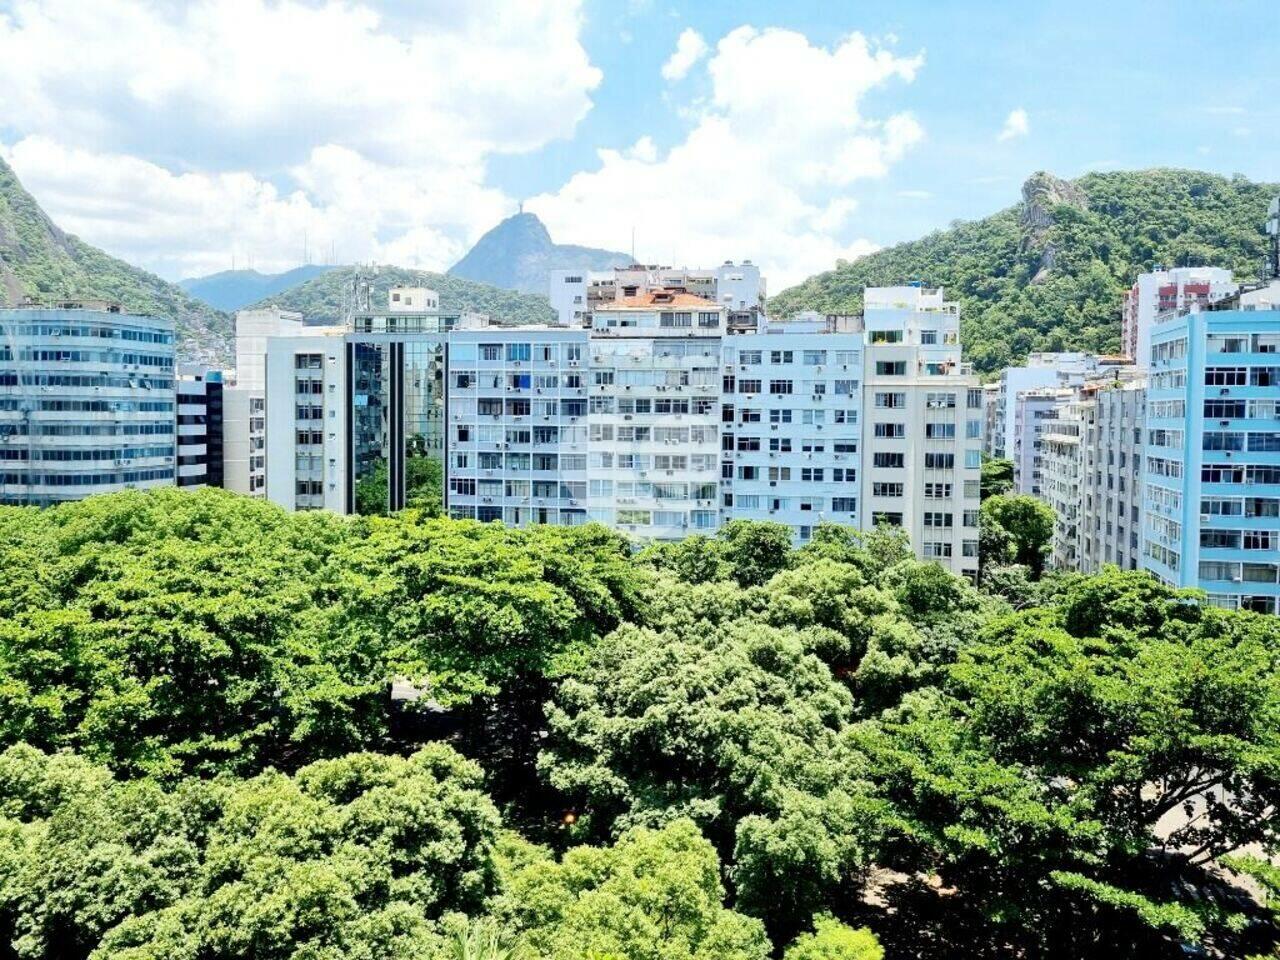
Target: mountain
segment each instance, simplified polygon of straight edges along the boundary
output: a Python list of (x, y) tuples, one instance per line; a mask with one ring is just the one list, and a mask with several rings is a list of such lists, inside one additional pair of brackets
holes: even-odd
[(627, 254), (580, 246), (554, 243), (546, 228), (536, 215), (522, 212), (506, 219), (486, 233), (461, 260), (448, 271), (449, 275), (526, 293), (547, 294), (550, 270), (560, 268), (583, 270), (605, 270), (616, 265), (629, 265), (633, 259)]
[[(424, 286), (436, 290), (440, 296), (442, 309), (486, 313), (496, 322), (527, 324), (552, 322), (555, 318), (546, 297), (521, 293), (438, 273), (377, 265), (372, 288), (373, 303), (385, 306), (388, 290), (394, 286)], [(289, 289), (262, 299), (251, 307), (275, 306), (301, 312), (309, 324), (337, 324), (343, 320), (356, 267), (344, 266), (330, 269), (326, 272)]]
[(11, 168), (0, 158), (0, 305), (16, 305), (27, 295), (35, 299), (72, 298), (106, 299), (120, 302), (128, 310), (173, 318), (177, 326), (179, 355), (185, 360), (226, 364), (232, 355), (232, 319), (226, 314), (192, 298), (179, 288), (152, 274), (132, 266), (60, 230), (21, 185)]
[(206, 276), (181, 280), (178, 285), (193, 297), (219, 310), (232, 311), (271, 295), (295, 286), (335, 268), (327, 265), (304, 265), (282, 273), (264, 274), (254, 270), (236, 270), (224, 271)]
[(918, 240), (889, 247), (810, 278), (770, 299), (770, 313), (783, 318), (806, 308), (828, 313), (855, 313), (861, 310), (862, 287), (918, 281), (947, 288), (947, 294), (961, 303), (963, 353), (982, 373), (991, 373), (1036, 351), (1079, 349), (1115, 353), (1119, 348), (1119, 311), (1122, 294), (1138, 273), (1156, 266), (1217, 265), (1232, 268), (1240, 279), (1256, 278), (1265, 254), (1264, 224), (1268, 203), (1280, 190), (1280, 186), (1186, 170), (1153, 169), (1144, 171), (1092, 173), (1068, 182), (1043, 172), (1032, 175), (1022, 187), (1022, 202), (979, 221), (957, 223)]

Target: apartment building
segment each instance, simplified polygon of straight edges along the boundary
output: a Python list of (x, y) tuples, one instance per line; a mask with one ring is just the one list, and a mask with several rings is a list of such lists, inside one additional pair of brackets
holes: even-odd
[(593, 405), (598, 414), (617, 407), (603, 392), (610, 384), (602, 367), (592, 398), (587, 395), (593, 380), (587, 331), (582, 328), (527, 327), (518, 329), (493, 327), (456, 330), (448, 339), (446, 376), (446, 504), (450, 516), (487, 522), (500, 520), (513, 527), (534, 524), (578, 525), (588, 520), (589, 411)]
[(235, 326), (235, 373), (233, 382), (224, 384), (222, 393), (224, 432), (223, 455), (223, 485), (234, 492), (261, 498), (266, 496), (266, 358), (268, 345), (277, 339), (305, 335), (307, 331), (300, 313), (271, 307), (262, 309), (237, 311)]
[(982, 385), (982, 434), (983, 440), (982, 449), (985, 456), (990, 457), (995, 457), (999, 404), (1000, 385), (997, 381)]
[(223, 418), (223, 384), (221, 371), (201, 365), (179, 364), (176, 381), (177, 405), (176, 430), (177, 454), (177, 483), (178, 487), (223, 486), (224, 429)]
[(974, 578), (978, 567), (978, 532), (983, 392), (972, 372), (960, 362), (959, 305), (944, 299), (943, 291), (914, 286), (866, 289), (864, 296), (864, 369), (861, 525), (868, 527), (882, 522), (904, 527), (921, 558), (937, 560), (957, 572)]
[(1089, 404), (1075, 391), (1061, 391), (1056, 404), (1055, 416), (1046, 423), (1041, 437), (1042, 449), (1042, 479), (1039, 495), (1054, 511), (1054, 521), (1049, 564), (1054, 569), (1072, 571), (1080, 569), (1081, 542), (1081, 527), (1089, 522), (1082, 517), (1083, 501), (1082, 475), (1085, 470), (1086, 408)]
[(1027, 391), (1080, 386), (1088, 379), (1098, 376), (1101, 372), (1129, 362), (1124, 357), (1072, 352), (1042, 353), (1031, 353), (1022, 367), (1009, 367), (1002, 370), (998, 383), (993, 429), (987, 451), (990, 456), (1013, 460), (1016, 441), (1018, 396)]
[(602, 305), (622, 298), (643, 296), (654, 291), (683, 292), (712, 302), (726, 310), (729, 330), (755, 329), (761, 320), (766, 292), (765, 282), (757, 266), (746, 260), (739, 264), (729, 261), (717, 267), (704, 269), (675, 268), (635, 264), (608, 271), (590, 272), (560, 269), (551, 271), (549, 296), (560, 326), (590, 325), (590, 316)]
[(1040, 496), (1041, 490), (1043, 457), (1042, 452), (1042, 438), (1047, 422), (1056, 417), (1058, 405), (1062, 399), (1062, 391), (1058, 388), (1043, 388), (1019, 392), (1014, 401), (1013, 441), (1011, 450), (1007, 451), (1013, 464), (1013, 493)]
[(0, 503), (44, 505), (124, 489), (174, 485), (176, 475), (174, 349), (174, 326), (170, 319), (125, 313), (117, 304), (100, 301), (62, 301), (45, 306), (27, 305), (14, 309), (0, 309)]
[(1125, 295), (1122, 310), (1122, 352), (1144, 367), (1149, 360), (1152, 329), (1158, 315), (1205, 306), (1234, 294), (1239, 288), (1230, 270), (1216, 267), (1184, 267), (1165, 270), (1158, 267), (1153, 271), (1139, 275)]
[(1199, 304), (1157, 316), (1151, 330), (1150, 377), (1147, 399), (1142, 520), (1142, 565), (1169, 584), (1203, 588), (1215, 605), (1273, 613), (1280, 610), (1280, 282), (1242, 292), (1202, 308)]
[(863, 349), (862, 318), (803, 314), (788, 322), (769, 321), (759, 332), (729, 337), (723, 345), (721, 502), (724, 519), (770, 520), (791, 526), (796, 543), (808, 542), (817, 523), (828, 521), (856, 527), (860, 525)]
[(1141, 510), (1143, 499), (1142, 473), (1147, 394), (1145, 378), (1135, 376), (1127, 380), (1098, 381), (1086, 385), (1081, 392), (1085, 434), (1081, 470), (1082, 521), (1079, 559), (1074, 568), (1086, 573), (1098, 572), (1104, 565), (1113, 564), (1125, 569), (1137, 569), (1141, 564)]
[(464, 320), (460, 314), (440, 313), (436, 293), (425, 288), (392, 288), (385, 309), (358, 305), (347, 326), (294, 328), (268, 340), (265, 362), (265, 493), (268, 499), (292, 509), (328, 509), (343, 513), (379, 514), (408, 507), (438, 508), (443, 499), (445, 398), (444, 383), (444, 333)]

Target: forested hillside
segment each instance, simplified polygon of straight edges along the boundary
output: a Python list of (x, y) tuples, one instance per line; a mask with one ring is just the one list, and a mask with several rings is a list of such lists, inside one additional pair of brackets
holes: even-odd
[(1234, 856), (1280, 845), (1280, 619), (1207, 607), (1136, 572), (1012, 581), (995, 597), (910, 554), (899, 535), (820, 526), (811, 545), (791, 550), (787, 527), (736, 521), (716, 535), (638, 551), (602, 527), (514, 529), (403, 513), (389, 518), (293, 513), (221, 491), (162, 491), (104, 496), (48, 509), (0, 507), (0, 955), (33, 960), (447, 960), (862, 960), (973, 957), (1182, 957), (1198, 943), (1213, 956), (1241, 957), (1273, 949), (1277, 923), (1237, 885), (1237, 870), (1272, 883), (1273, 867)]
[[(372, 301), (379, 307), (386, 305), (389, 288), (396, 286), (425, 286), (439, 292), (442, 310), (450, 311), (468, 311), (488, 314), (494, 322), (521, 324), (548, 323), (555, 320), (547, 296), (521, 293), (444, 274), (379, 265), (372, 283)], [(356, 267), (338, 267), (293, 287), (265, 298), (249, 308), (273, 305), (302, 312), (307, 322), (317, 324), (337, 324), (343, 321), (350, 299), (350, 290)]]
[(179, 354), (187, 359), (224, 364), (232, 356), (232, 318), (192, 298), (175, 285), (117, 259), (59, 229), (18, 181), (11, 168), (0, 158), (0, 305), (17, 305), (26, 295), (38, 299), (79, 298), (116, 300), (132, 311), (174, 318), (177, 329)]
[(1215, 265), (1232, 268), (1242, 280), (1257, 277), (1265, 254), (1263, 227), (1268, 203), (1280, 186), (1192, 171), (1157, 169), (1147, 171), (1092, 173), (1071, 182), (1036, 173), (1023, 187), (1023, 202), (982, 220), (958, 223), (921, 239), (888, 248), (809, 279), (771, 299), (770, 312), (784, 317), (804, 308), (837, 313), (859, 312), (864, 285), (893, 285), (916, 280), (942, 287), (962, 304), (962, 339), (966, 357), (982, 372), (992, 373), (1033, 351), (1075, 349), (1115, 353), (1119, 348), (1119, 313), (1122, 294), (1138, 273), (1156, 266)]

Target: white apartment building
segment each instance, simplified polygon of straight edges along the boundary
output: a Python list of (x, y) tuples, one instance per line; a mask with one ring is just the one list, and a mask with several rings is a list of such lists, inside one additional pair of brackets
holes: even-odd
[(996, 458), (1014, 459), (1017, 397), (1025, 391), (1065, 387), (1077, 387), (1103, 370), (1128, 363), (1124, 357), (1099, 355), (1077, 352), (1042, 353), (1030, 353), (1024, 366), (1004, 368), (999, 377), (993, 427), (987, 452)]
[[(446, 382), (446, 504), (450, 516), (487, 522), (500, 520), (513, 527), (534, 524), (576, 525), (587, 522), (587, 485), (589, 384), (591, 380), (587, 330), (580, 328), (523, 327), (462, 329), (448, 336)], [(597, 400), (597, 410), (608, 406)]]
[(861, 317), (802, 315), (788, 322), (769, 322), (761, 332), (729, 337), (723, 347), (722, 507), (726, 519), (770, 520), (791, 526), (796, 543), (808, 542), (817, 523), (828, 521), (858, 527), (860, 520), (863, 342)]
[(223, 386), (224, 441), (223, 448), (223, 480), (225, 488), (241, 494), (258, 497), (266, 497), (266, 358), (269, 343), (278, 338), (305, 335), (308, 331), (300, 313), (271, 308), (237, 311), (235, 324), (236, 366), (234, 382)]
[(1055, 417), (1046, 423), (1042, 438), (1042, 453), (1043, 473), (1040, 496), (1054, 511), (1054, 525), (1049, 566), (1059, 570), (1078, 570), (1080, 559), (1080, 532), (1082, 504), (1081, 474), (1084, 469), (1085, 405), (1078, 394), (1068, 392), (1058, 405)]
[(865, 329), (862, 524), (865, 528), (883, 522), (904, 527), (920, 558), (936, 560), (964, 575), (975, 578), (978, 567), (978, 521), (982, 432), (982, 391), (975, 376), (960, 362), (959, 305), (945, 300), (942, 291), (913, 286), (866, 289), (864, 296)]
[(1150, 362), (1151, 331), (1158, 315), (1212, 303), (1234, 294), (1239, 288), (1230, 270), (1216, 267), (1184, 267), (1165, 270), (1158, 267), (1154, 271), (1139, 275), (1125, 296), (1122, 311), (1122, 352), (1143, 368)]
[(990, 458), (995, 456), (996, 435), (998, 420), (999, 399), (1000, 383), (992, 382), (982, 385), (983, 453)]
[(1041, 490), (1043, 456), (1042, 451), (1042, 438), (1047, 422), (1056, 416), (1057, 407), (1062, 398), (1062, 391), (1056, 387), (1018, 392), (1014, 404), (1013, 438), (1012, 449), (1007, 452), (1013, 464), (1013, 493), (1040, 496)]
[(1124, 382), (1115, 381), (1091, 383), (1084, 388), (1084, 439), (1081, 478), (1081, 501), (1080, 550), (1077, 569), (1086, 573), (1098, 572), (1105, 564), (1114, 564), (1124, 569), (1137, 569), (1141, 563), (1141, 511), (1143, 496), (1142, 468), (1146, 411), (1146, 381), (1140, 377)]

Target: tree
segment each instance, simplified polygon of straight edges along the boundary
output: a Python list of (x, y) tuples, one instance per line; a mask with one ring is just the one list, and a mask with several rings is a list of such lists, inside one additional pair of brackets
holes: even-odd
[(536, 955), (547, 960), (587, 960), (606, 957), (622, 960), (765, 960), (771, 951), (761, 923), (723, 907), (725, 892), (715, 851), (690, 820), (679, 819), (658, 830), (639, 828), (625, 832), (613, 847), (574, 847), (557, 863), (541, 851), (526, 847), (516, 851), (508, 868), (507, 893), (503, 907), (514, 927), (522, 932)]
[(307, 766), (291, 777), (269, 771), (247, 780), (185, 781), (168, 790), (147, 779), (124, 783), (80, 759), (14, 746), (0, 756), (0, 861), (0, 922), (23, 956), (33, 958), (160, 958), (194, 956), (219, 958), (416, 957), (440, 945), (437, 923), (449, 912), (479, 913), (498, 888), (493, 855), (499, 820), (495, 809), (480, 790), (480, 770), (445, 746), (431, 746), (408, 758), (360, 754)]
[(1014, 464), (1012, 460), (989, 457), (984, 454), (981, 464), (980, 475), (980, 487), (981, 499), (985, 500), (992, 496), (1007, 495), (1012, 491), (1013, 485)]
[(828, 915), (814, 917), (814, 930), (800, 935), (786, 950), (783, 960), (883, 960), (884, 952), (874, 935), (865, 928), (852, 928)]
[(791, 528), (783, 524), (761, 521), (731, 520), (722, 526), (717, 535), (722, 545), (721, 555), (730, 568), (732, 577), (743, 587), (762, 584), (788, 565), (791, 552)]
[(1052, 538), (1055, 518), (1052, 508), (1037, 498), (1027, 495), (995, 495), (984, 500), (981, 507), (980, 522), (983, 526), (983, 540), (994, 555), (983, 559), (990, 563), (1011, 562), (1029, 567), (1033, 577), (1038, 579), (1043, 570)]

